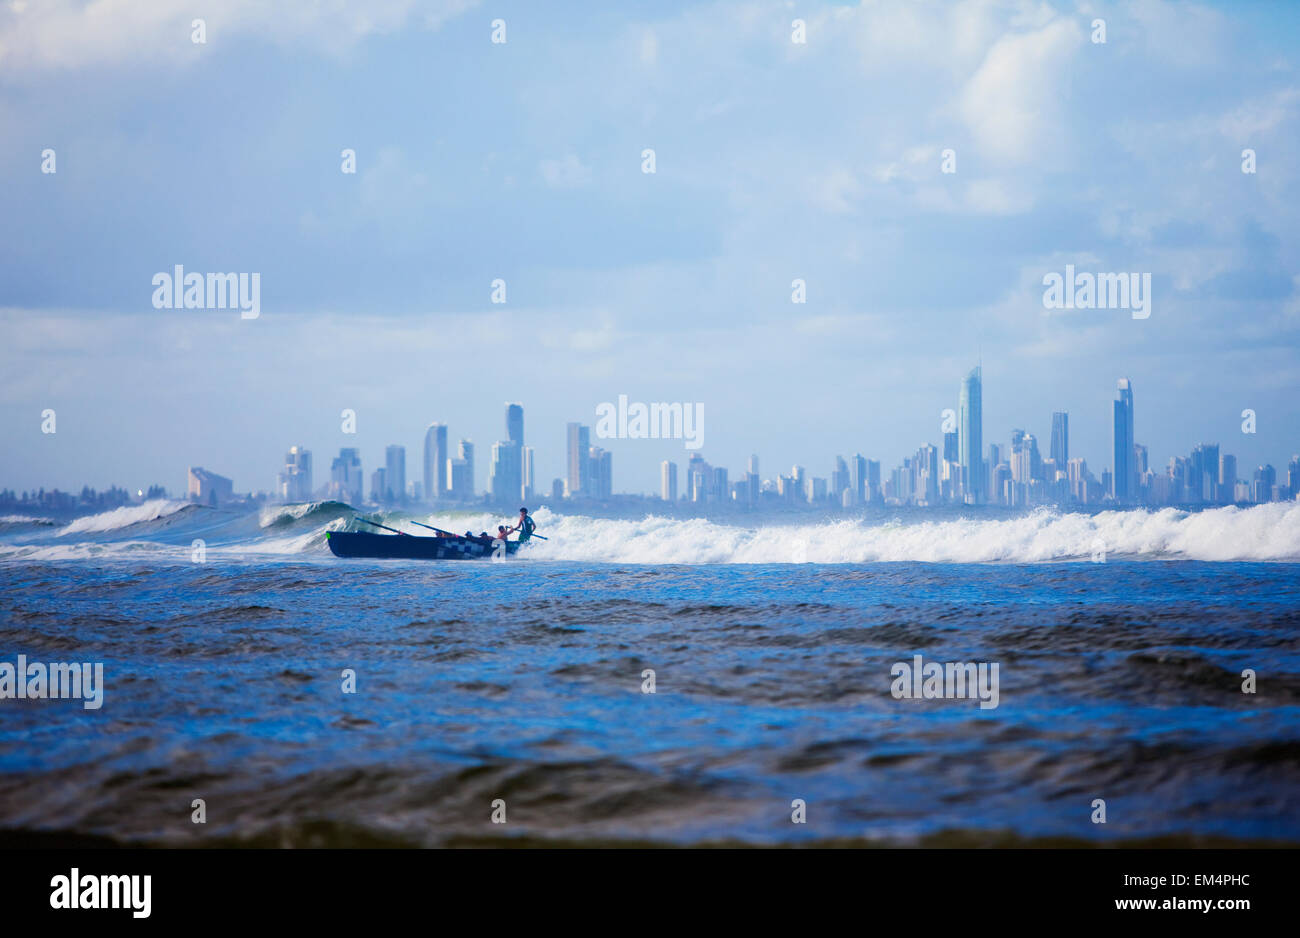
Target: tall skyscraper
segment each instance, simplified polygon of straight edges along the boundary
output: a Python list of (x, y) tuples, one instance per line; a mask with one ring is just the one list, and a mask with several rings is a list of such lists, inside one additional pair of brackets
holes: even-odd
[(588, 477), (590, 469), (590, 428), (578, 423), (567, 423), (567, 495), (571, 497), (588, 494)]
[(666, 502), (675, 503), (677, 499), (677, 466), (675, 462), (664, 460), (661, 465), (661, 496)]
[(1068, 412), (1053, 412), (1052, 417), (1052, 423), (1050, 447), (1050, 458), (1060, 467), (1068, 466), (1069, 456)]
[(524, 416), (522, 404), (517, 403), (506, 403), (506, 420), (507, 440), (518, 444), (522, 448), (524, 444)]
[(966, 481), (964, 500), (968, 503), (982, 503), (985, 497), (985, 485), (983, 469), (982, 414), (982, 368), (978, 366), (971, 370), (962, 383), (959, 400), (959, 459)]
[(406, 499), (406, 452), (404, 446), (393, 444), (386, 447), (385, 474), (386, 500), (400, 502)]
[(495, 442), (492, 447), (490, 490), (493, 500), (499, 503), (518, 502), (522, 497), (522, 457), (520, 444), (512, 440)]
[(445, 424), (435, 422), (428, 426), (424, 443), (424, 498), (428, 501), (433, 502), (445, 497), (450, 486), (447, 474), (447, 467), (449, 458), (447, 428)]
[(1111, 494), (1119, 502), (1130, 502), (1136, 497), (1137, 477), (1134, 444), (1134, 402), (1131, 381), (1122, 377), (1117, 384), (1117, 395), (1113, 405), (1113, 471), (1111, 475)]
[(747, 472), (758, 476), (760, 472), (759, 465), (759, 458), (756, 454), (752, 454), (749, 458), (748, 463)]

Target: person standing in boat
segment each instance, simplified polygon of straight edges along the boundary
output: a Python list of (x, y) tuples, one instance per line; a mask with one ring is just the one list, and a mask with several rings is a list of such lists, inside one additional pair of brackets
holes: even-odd
[(536, 526), (526, 507), (521, 507), (518, 521), (511, 530), (519, 532), (519, 542), (523, 543), (529, 540), (532, 536)]

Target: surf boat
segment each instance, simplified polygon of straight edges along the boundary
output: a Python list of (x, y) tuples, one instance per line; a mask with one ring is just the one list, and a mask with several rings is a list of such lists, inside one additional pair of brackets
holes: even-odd
[(326, 535), (329, 548), (335, 556), (347, 558), (384, 558), (441, 560), (456, 559), (472, 559), (513, 555), (519, 550), (520, 542), (516, 541), (450, 536), (444, 537), (401, 534), (388, 535), (375, 533), (328, 531)]

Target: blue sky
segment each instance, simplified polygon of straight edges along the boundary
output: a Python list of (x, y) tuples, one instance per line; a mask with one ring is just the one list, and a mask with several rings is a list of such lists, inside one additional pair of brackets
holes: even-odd
[[(192, 3), (15, 1), (0, 6), (0, 449), (0, 487), (182, 484), (188, 464), (229, 474), (239, 490), (271, 488), (285, 449), (299, 442), (315, 452), (319, 483), (339, 446), (360, 446), (369, 472), (388, 443), (405, 443), (412, 478), (425, 425), (436, 419), (477, 442), (481, 488), (491, 442), (504, 436), (504, 401), (522, 401), (541, 479), (562, 475), (565, 421), (594, 423), (597, 404), (618, 399), (704, 404), (704, 457), (737, 472), (755, 451), (768, 477), (796, 462), (827, 476), (834, 455), (860, 452), (890, 467), (939, 435), (940, 411), (955, 406), (961, 375), (983, 360), (986, 442), (1005, 441), (1015, 426), (1048, 438), (1051, 410), (1071, 412), (1072, 449), (1098, 473), (1109, 464), (1109, 418), (1116, 377), (1134, 379), (1138, 434), (1156, 464), (1213, 440), (1247, 467), (1300, 452), (1300, 356), (1297, 5), (1287, 4), (804, 2), (552, 4), (395, 0), (330, 3), (229, 1), (206, 15), (207, 44), (191, 42)], [(154, 310), (150, 278), (178, 263), (190, 271), (260, 272), (263, 314), (250, 322), (227, 310)], [(1042, 277), (1071, 263), (1081, 270), (1151, 272), (1152, 316), (1136, 321), (1123, 310), (1045, 310)], [(687, 457), (681, 442), (611, 440), (616, 490), (656, 490), (659, 459)], [(340, 433), (341, 409), (357, 411), (358, 434)], [(1258, 434), (1240, 433), (1244, 408), (1258, 412)], [(807, 281), (807, 304), (790, 303), (792, 279)], [(57, 410), (58, 433), (40, 433), (43, 409)], [(507, 304), (489, 302), (493, 279), (507, 281)], [(342, 149), (357, 151), (357, 174), (340, 172)], [(1241, 173), (1241, 150), (1256, 150), (1258, 172)], [(43, 149), (55, 149), (58, 173), (40, 172)], [(793, 19), (806, 21), (807, 44), (790, 42)], [(1106, 19), (1106, 44), (1089, 41), (1096, 17)], [(940, 172), (943, 149), (956, 150), (956, 173)], [(645, 147), (656, 150), (656, 174), (640, 171)], [(506, 20), (506, 44), (489, 41), (496, 18)]]

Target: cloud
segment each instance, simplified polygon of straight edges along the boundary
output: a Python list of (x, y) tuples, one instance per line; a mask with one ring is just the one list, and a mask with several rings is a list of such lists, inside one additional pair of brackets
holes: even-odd
[(1069, 108), (1062, 87), (1083, 37), (1076, 23), (1058, 19), (1033, 32), (1006, 35), (995, 43), (965, 87), (960, 97), (960, 112), (981, 152), (1007, 166), (1022, 164), (1042, 157), (1064, 139)]

